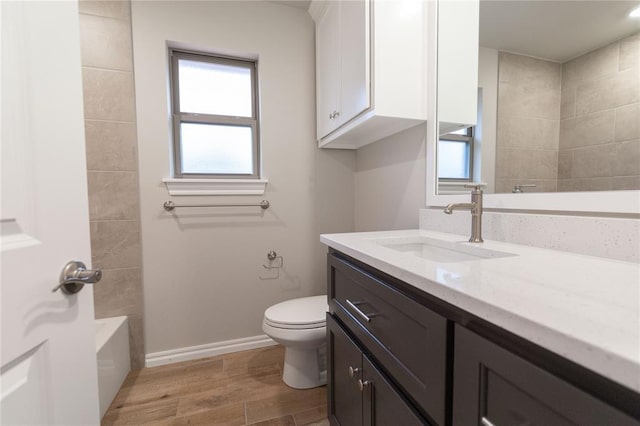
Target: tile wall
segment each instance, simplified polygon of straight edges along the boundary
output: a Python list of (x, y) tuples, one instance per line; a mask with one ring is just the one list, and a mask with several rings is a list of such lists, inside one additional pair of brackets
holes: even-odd
[(536, 184), (535, 188), (527, 189), (527, 192), (556, 192), (561, 98), (561, 85), (562, 69), (561, 64), (500, 51), (499, 60), (497, 148), (496, 153), (496, 182), (495, 193), (511, 192), (515, 184)]
[(129, 317), (132, 370), (144, 367), (143, 312), (141, 261), (140, 221), (136, 124), (131, 33), (130, 1), (96, 1), (86, 0), (79, 3), (85, 122), (92, 257), (93, 267), (101, 268), (104, 274), (101, 282), (94, 287), (95, 318), (102, 318), (125, 315)]
[(640, 32), (574, 59), (563, 64), (561, 112), (558, 170), (558, 191), (565, 191), (640, 189)]

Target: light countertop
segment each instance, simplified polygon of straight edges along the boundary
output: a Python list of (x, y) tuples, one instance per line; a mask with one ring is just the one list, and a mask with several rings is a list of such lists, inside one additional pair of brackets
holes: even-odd
[[(321, 241), (331, 247), (524, 338), (640, 393), (640, 264), (613, 260), (487, 240), (479, 245), (466, 242), (469, 237), (423, 230), (331, 234), (321, 235)], [(381, 244), (411, 242), (421, 238), (430, 238), (458, 246), (463, 250), (473, 250), (475, 246), (512, 255), (503, 257), (447, 262), (430, 260), (409, 252), (401, 252)]]

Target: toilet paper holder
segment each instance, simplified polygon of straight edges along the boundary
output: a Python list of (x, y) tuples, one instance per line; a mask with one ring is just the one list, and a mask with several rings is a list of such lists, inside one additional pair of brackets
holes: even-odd
[[(269, 265), (264, 265), (266, 264), (261, 265), (266, 269), (269, 270), (282, 268), (284, 264), (284, 261), (282, 256), (277, 254), (274, 250), (272, 250), (267, 253), (267, 258), (269, 261)], [(279, 265), (274, 266), (273, 263), (274, 261), (279, 259), (280, 261)]]

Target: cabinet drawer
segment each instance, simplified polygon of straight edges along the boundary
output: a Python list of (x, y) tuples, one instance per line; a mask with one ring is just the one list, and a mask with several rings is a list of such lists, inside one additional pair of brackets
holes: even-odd
[(330, 309), (367, 348), (372, 355), (406, 393), (413, 399), (426, 415), (439, 424), (444, 424), (445, 415), (446, 375), (446, 362), (447, 342), (446, 338), (447, 322), (445, 318), (437, 314), (384, 283), (381, 279), (331, 254), (329, 254), (329, 289)]
[(457, 324), (455, 331), (454, 389), (453, 410), (453, 425), (481, 424), (486, 425), (532, 424), (549, 425), (640, 425), (640, 421), (634, 419), (546, 371)]

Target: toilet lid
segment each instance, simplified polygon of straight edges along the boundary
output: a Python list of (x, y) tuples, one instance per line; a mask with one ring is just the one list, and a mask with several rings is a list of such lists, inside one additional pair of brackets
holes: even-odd
[(297, 326), (303, 325), (308, 326), (321, 326), (325, 324), (326, 320), (326, 313), (328, 309), (326, 295), (317, 296), (294, 299), (279, 303), (268, 308), (265, 312), (265, 320), (273, 324)]

